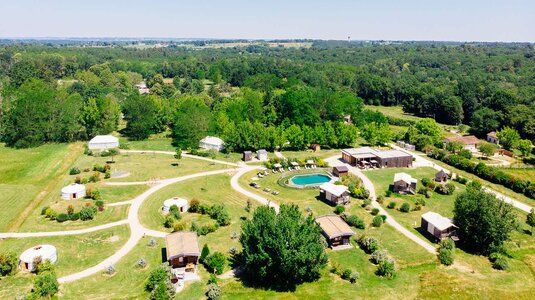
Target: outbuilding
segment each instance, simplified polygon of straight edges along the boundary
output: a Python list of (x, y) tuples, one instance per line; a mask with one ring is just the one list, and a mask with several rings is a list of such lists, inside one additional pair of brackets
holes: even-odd
[(258, 150), (256, 154), (257, 154), (257, 159), (260, 161), (267, 161), (268, 159), (268, 153), (265, 149), (262, 149)]
[(394, 177), (393, 186), (393, 191), (396, 192), (404, 194), (409, 193), (415, 194), (416, 190), (417, 179), (411, 178), (413, 177), (408, 174), (404, 173), (396, 173)]
[(189, 204), (187, 200), (182, 198), (181, 198), (176, 197), (165, 200), (163, 204), (162, 211), (165, 213), (169, 213), (170, 209), (173, 205), (177, 206), (180, 212), (187, 212), (188, 208), (189, 208)]
[(351, 228), (342, 218), (336, 215), (330, 214), (332, 215), (327, 215), (316, 218), (316, 221), (322, 230), (322, 232), (326, 239), (330, 247), (334, 250), (340, 250), (344, 249), (351, 248), (350, 237), (356, 234), (354, 232)]
[(246, 162), (251, 161), (253, 157), (252, 152), (253, 151), (244, 151), (243, 154), (243, 158), (242, 158), (244, 162)]
[(314, 152), (318, 152), (322, 149), (321, 148), (320, 144), (314, 143), (312, 144), (311, 144), (309, 148)]
[(442, 183), (447, 181), (449, 178), (448, 174), (442, 169), (440, 171), (436, 173), (435, 177), (435, 181), (438, 182)]
[(340, 178), (344, 176), (347, 176), (349, 171), (348, 167), (343, 165), (339, 165), (341, 166), (334, 166), (332, 170), (333, 175), (334, 175)]
[(349, 192), (347, 187), (343, 185), (336, 185), (330, 182), (326, 182), (319, 186), (320, 192), (320, 197), (325, 200), (333, 204), (333, 205), (344, 204), (348, 203), (350, 201)]
[(195, 272), (200, 254), (197, 233), (189, 231), (179, 231), (166, 235), (166, 258), (172, 268), (181, 268), (185, 267), (186, 271)]
[(199, 142), (199, 147), (206, 150), (212, 150), (221, 151), (224, 147), (224, 142), (221, 138), (210, 136), (208, 136), (204, 138)]
[(488, 142), (496, 144), (499, 144), (499, 140), (495, 131), (494, 131), (487, 133), (486, 139)]
[(110, 135), (97, 135), (89, 141), (88, 146), (89, 150), (103, 150), (117, 148), (119, 147), (119, 140), (117, 137)]
[(444, 238), (450, 237), (454, 237), (456, 232), (456, 227), (453, 223), (451, 219), (444, 217), (437, 213), (429, 211), (429, 212), (422, 214), (421, 219), (421, 228), (428, 232), (436, 238), (440, 240)]
[(74, 183), (69, 185), (62, 188), (61, 193), (61, 198), (67, 200), (78, 199), (82, 198), (86, 196), (86, 190), (85, 186), (81, 184)]
[(57, 251), (55, 247), (51, 245), (45, 244), (43, 245), (39, 245), (26, 250), (20, 255), (19, 260), (19, 266), (22, 270), (26, 270), (31, 272), (36, 271), (37, 265), (39, 263), (47, 261), (47, 260), (54, 264), (57, 260)]

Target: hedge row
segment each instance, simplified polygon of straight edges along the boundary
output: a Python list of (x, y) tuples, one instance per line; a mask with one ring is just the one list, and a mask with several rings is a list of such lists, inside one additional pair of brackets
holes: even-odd
[(435, 149), (428, 154), (428, 156), (441, 161), (447, 164), (478, 176), (493, 183), (502, 185), (518, 193), (522, 193), (530, 198), (535, 199), (535, 182), (531, 182), (506, 173), (497, 167), (488, 166), (483, 163), (477, 163), (470, 160), (459, 155), (449, 153), (443, 150)]

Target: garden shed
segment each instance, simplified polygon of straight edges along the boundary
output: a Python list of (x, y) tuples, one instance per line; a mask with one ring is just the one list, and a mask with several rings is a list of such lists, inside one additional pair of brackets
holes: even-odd
[(199, 147), (206, 150), (212, 150), (221, 151), (224, 147), (224, 142), (221, 138), (210, 136), (208, 136), (204, 138), (199, 142)]
[(449, 178), (448, 173), (446, 173), (442, 168), (440, 171), (436, 173), (435, 177), (435, 181), (438, 182), (442, 183), (447, 181)]
[(86, 196), (86, 190), (85, 186), (81, 184), (74, 183), (69, 185), (62, 188), (61, 193), (61, 198), (67, 200), (78, 199), (82, 198)]
[(200, 253), (197, 234), (196, 232), (188, 231), (179, 231), (166, 235), (166, 258), (172, 268), (180, 268), (185, 267), (187, 271), (195, 271)]
[(348, 167), (343, 165), (339, 165), (341, 166), (334, 166), (332, 172), (334, 176), (340, 177), (347, 176), (349, 171)]
[(340, 250), (344, 249), (351, 248), (350, 237), (356, 234), (354, 232), (350, 227), (342, 218), (336, 215), (330, 214), (332, 215), (327, 215), (316, 218), (316, 221), (322, 230), (323, 234), (327, 240), (330, 247), (334, 250)]
[(319, 186), (320, 192), (320, 197), (325, 200), (333, 204), (333, 205), (344, 204), (348, 203), (350, 201), (349, 192), (347, 187), (343, 185), (336, 185), (330, 182), (326, 182)]
[(253, 156), (252, 152), (250, 151), (244, 151), (243, 154), (243, 158), (242, 158), (244, 162), (247, 162), (252, 160)]
[(421, 228), (429, 233), (439, 240), (447, 237), (454, 236), (457, 227), (453, 224), (452, 220), (441, 215), (437, 213), (429, 211), (429, 212), (422, 214), (421, 219)]
[(39, 245), (26, 250), (20, 255), (19, 260), (19, 266), (22, 270), (26, 270), (31, 272), (36, 270), (37, 265), (35, 264), (38, 262), (43, 262), (47, 260), (54, 264), (57, 260), (57, 251), (55, 247), (51, 245), (46, 244), (44, 245)]
[(164, 201), (163, 205), (162, 210), (165, 213), (169, 213), (171, 206), (176, 205), (181, 213), (183, 212), (187, 212), (188, 208), (189, 208), (188, 204), (189, 204), (187, 200), (182, 198), (174, 197)]
[(103, 150), (117, 148), (119, 147), (119, 142), (118, 138), (111, 135), (97, 135), (89, 141), (88, 146), (89, 150)]
[(268, 159), (268, 153), (265, 149), (261, 149), (257, 151), (257, 159), (260, 161), (267, 161)]

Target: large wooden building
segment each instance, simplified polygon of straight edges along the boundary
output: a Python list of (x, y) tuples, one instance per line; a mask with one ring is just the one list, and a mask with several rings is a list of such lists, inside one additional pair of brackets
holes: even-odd
[(316, 218), (316, 221), (322, 230), (323, 234), (327, 240), (330, 247), (334, 250), (339, 250), (349, 248), (351, 247), (350, 238), (351, 236), (355, 235), (355, 234), (349, 225), (340, 217), (336, 215), (327, 215)]
[(185, 267), (187, 271), (194, 271), (198, 262), (198, 259), (200, 255), (197, 233), (195, 232), (177, 231), (166, 236), (166, 250), (167, 260), (172, 268), (181, 268)]
[(456, 239), (455, 235), (456, 231), (456, 227), (450, 219), (444, 217), (437, 213), (429, 211), (430, 212), (424, 213), (421, 217), (421, 228), (429, 233), (439, 240), (449, 237)]
[(368, 147), (362, 147), (360, 148), (351, 148), (342, 150), (342, 159), (351, 165), (360, 167), (361, 168), (375, 167), (379, 168), (392, 167), (408, 167), (412, 166), (413, 158), (411, 154), (398, 150), (378, 150)]

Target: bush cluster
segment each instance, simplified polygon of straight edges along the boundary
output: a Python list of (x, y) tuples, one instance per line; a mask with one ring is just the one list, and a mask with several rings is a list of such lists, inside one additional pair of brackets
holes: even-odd
[(509, 268), (509, 264), (508, 260), (506, 256), (498, 252), (494, 252), (489, 255), (489, 259), (492, 263), (493, 268), (497, 269), (498, 270), (506, 270)]
[(346, 223), (351, 226), (355, 227), (359, 229), (365, 229), (365, 224), (363, 220), (357, 216), (355, 215), (343, 215), (343, 217)]
[(96, 207), (88, 203), (78, 212), (75, 212), (71, 204), (68, 206), (66, 213), (58, 213), (53, 209), (49, 207), (45, 207), (41, 210), (41, 214), (46, 218), (51, 220), (55, 220), (61, 223), (67, 221), (74, 221), (79, 220), (85, 221), (93, 219), (97, 212), (97, 208), (101, 207), (104, 204), (101, 200)]
[(448, 266), (452, 264), (453, 264), (454, 260), (455, 244), (454, 242), (451, 238), (440, 240), (438, 254), (438, 258), (441, 264)]
[(377, 239), (370, 237), (362, 236), (358, 241), (359, 246), (367, 253), (370, 254), (378, 250), (379, 249), (379, 245)]
[(405, 202), (400, 206), (399, 211), (407, 213), (409, 212), (411, 208), (409, 203)]

